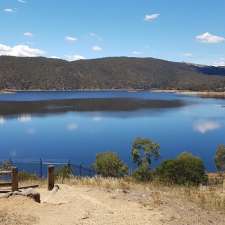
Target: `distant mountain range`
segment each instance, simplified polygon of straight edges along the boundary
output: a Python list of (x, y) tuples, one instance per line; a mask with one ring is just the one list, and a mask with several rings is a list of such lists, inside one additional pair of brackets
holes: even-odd
[(171, 62), (163, 60), (151, 58), (136, 58), (122, 57), (106, 58), (86, 60), (82, 60), (70, 62), (59, 59), (44, 58), (44, 57), (29, 58), (5, 56), (0, 56), (0, 90), (8, 89), (25, 90), (32, 90), (36, 89), (53, 90), (92, 89), (173, 89), (201, 91), (203, 90), (220, 91), (225, 91), (225, 67), (201, 66), (184, 63)]

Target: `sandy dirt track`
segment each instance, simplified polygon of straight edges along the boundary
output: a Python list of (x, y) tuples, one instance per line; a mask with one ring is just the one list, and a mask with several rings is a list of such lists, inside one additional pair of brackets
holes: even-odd
[(44, 188), (38, 190), (41, 194), (42, 200), (41, 204), (36, 203), (32, 200), (21, 196), (10, 197), (9, 199), (0, 199), (0, 225), (31, 225), (35, 224), (40, 225), (160, 225), (164, 224), (173, 225), (206, 225), (210, 224), (221, 225), (225, 225), (225, 214), (221, 212), (208, 211), (200, 209), (193, 203), (184, 202), (180, 200), (168, 198), (166, 194), (151, 191), (147, 192), (139, 192), (131, 190), (127, 192), (120, 190), (108, 190), (95, 187), (78, 186), (60, 185), (59, 191), (55, 192), (47, 192)]

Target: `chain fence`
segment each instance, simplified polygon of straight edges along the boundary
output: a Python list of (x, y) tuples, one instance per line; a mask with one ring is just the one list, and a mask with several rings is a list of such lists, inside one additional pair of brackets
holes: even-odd
[(34, 161), (28, 160), (15, 160), (9, 159), (11, 160), (0, 160), (0, 164), (2, 165), (6, 161), (13, 166), (17, 167), (20, 173), (21, 172), (25, 172), (36, 176), (40, 178), (46, 178), (47, 176), (47, 170), (49, 165), (53, 165), (55, 167), (55, 171), (56, 171), (66, 166), (71, 169), (70, 170), (73, 176), (88, 177), (92, 177), (96, 175), (94, 168), (82, 165), (83, 164), (76, 164), (72, 163), (69, 161), (62, 162), (50, 160), (44, 160), (42, 159)]

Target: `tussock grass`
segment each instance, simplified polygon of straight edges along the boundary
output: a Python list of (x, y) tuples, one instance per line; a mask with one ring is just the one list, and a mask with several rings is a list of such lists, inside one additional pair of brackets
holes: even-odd
[(127, 190), (132, 189), (130, 188), (134, 187), (135, 183), (131, 178), (105, 178), (98, 176), (94, 177), (86, 177), (78, 178), (80, 177), (75, 177), (71, 179), (67, 179), (65, 182), (66, 184), (75, 185), (80, 185), (91, 186), (96, 187), (109, 189), (114, 190), (118, 189)]
[[(165, 199), (170, 199), (174, 201), (177, 199), (181, 199), (182, 201), (191, 202), (197, 204), (200, 208), (212, 210), (220, 210), (225, 212), (225, 191), (223, 188), (223, 184), (216, 184), (205, 186), (188, 186), (170, 185), (166, 185), (156, 180), (151, 182), (143, 183), (135, 181), (132, 177), (118, 178), (105, 178), (98, 176), (94, 177), (73, 177), (69, 179), (65, 179), (63, 183), (68, 185), (75, 186), (86, 186), (98, 188), (102, 188), (108, 190), (120, 190), (125, 193), (134, 192), (139, 193), (145, 193), (150, 195), (154, 206), (160, 206)], [(38, 183), (40, 187), (46, 188), (47, 184), (47, 180), (39, 180), (31, 181), (33, 180), (28, 180), (20, 185), (30, 185)], [(56, 184), (61, 184), (61, 179), (56, 180)], [(152, 203), (145, 201), (143, 204), (145, 205), (152, 204)]]
[(225, 211), (225, 190), (223, 190), (222, 184), (217, 185), (201, 186), (192, 186), (166, 185), (157, 181), (147, 183), (143, 183), (137, 182), (133, 179), (129, 177), (125, 178), (109, 178), (95, 177), (91, 178), (87, 177), (88, 178), (76, 178), (68, 180), (65, 183), (73, 185), (82, 185), (103, 188), (113, 190), (120, 189), (123, 191), (136, 191), (147, 192), (145, 193), (151, 192), (152, 199), (155, 206), (159, 206), (163, 202), (163, 198), (172, 198), (174, 199), (179, 198), (184, 201), (188, 201), (196, 204), (200, 207), (205, 209), (216, 210), (220, 210)]
[(225, 211), (225, 189), (223, 192), (221, 185), (217, 186), (211, 187), (210, 186), (204, 187), (204, 189), (196, 187), (183, 188), (183, 190), (181, 190), (181, 193), (184, 198), (190, 201), (197, 203), (201, 208), (210, 209), (222, 210)]

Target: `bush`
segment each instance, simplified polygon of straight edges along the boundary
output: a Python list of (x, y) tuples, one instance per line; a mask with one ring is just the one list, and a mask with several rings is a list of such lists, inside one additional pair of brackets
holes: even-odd
[(219, 145), (217, 150), (215, 158), (215, 162), (217, 170), (221, 172), (225, 172), (225, 145)]
[(139, 181), (150, 181), (152, 178), (151, 167), (152, 159), (158, 159), (160, 154), (160, 145), (148, 139), (144, 138), (136, 138), (132, 146), (132, 149), (131, 154), (133, 162), (137, 165), (137, 168), (133, 175), (134, 178)]
[(156, 174), (159, 178), (162, 181), (167, 182), (165, 183), (184, 185), (184, 184), (193, 185), (197, 185), (201, 183), (203, 183), (203, 184), (207, 182), (207, 174), (206, 176), (204, 165), (202, 160), (188, 153), (183, 153), (176, 158), (178, 159), (172, 160), (167, 160), (162, 163), (156, 170)]
[(144, 164), (144, 163), (142, 164), (136, 169), (132, 175), (137, 181), (145, 182), (153, 180), (152, 179), (152, 173), (149, 168), (148, 164)]
[(70, 165), (65, 165), (61, 167), (56, 170), (55, 175), (56, 179), (61, 179), (61, 182), (64, 183), (64, 180), (67, 179), (69, 179), (72, 175), (73, 177), (74, 172), (71, 167)]
[(97, 154), (95, 164), (94, 162), (94, 167), (97, 173), (98, 174), (104, 177), (122, 177), (128, 174), (128, 167), (121, 161), (116, 153), (110, 152), (103, 152), (105, 153), (101, 153)]
[(158, 159), (160, 155), (160, 145), (148, 139), (144, 138), (136, 138), (132, 146), (132, 149), (131, 154), (133, 162), (139, 166), (144, 163), (144, 164), (148, 163), (149, 167), (151, 166), (152, 159)]

